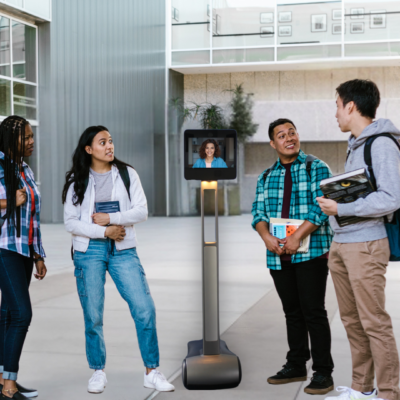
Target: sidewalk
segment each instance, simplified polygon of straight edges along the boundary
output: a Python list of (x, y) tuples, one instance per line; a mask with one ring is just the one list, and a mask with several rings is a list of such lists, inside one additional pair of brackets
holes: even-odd
[[(161, 357), (160, 370), (168, 377), (175, 377), (176, 392), (158, 395), (143, 387), (143, 366), (137, 343), (135, 328), (126, 304), (119, 295), (111, 278), (107, 276), (104, 327), (107, 350), (107, 376), (109, 383), (101, 399), (145, 399), (157, 395), (155, 399), (233, 399), (280, 398), (286, 400), (311, 398), (302, 392), (304, 383), (277, 386), (267, 385), (266, 378), (280, 369), (284, 362), (287, 349), (284, 316), (271, 278), (265, 266), (265, 252), (256, 233), (250, 227), (251, 215), (237, 217), (220, 217), (220, 286), (221, 332), (228, 345), (241, 359), (243, 370), (243, 381), (237, 389), (225, 391), (191, 392), (182, 387), (180, 372), (181, 363), (186, 354), (188, 341), (201, 338), (201, 281), (200, 218), (153, 218), (137, 226), (138, 252), (145, 269), (157, 310), (157, 323)], [(87, 366), (85, 353), (83, 317), (76, 290), (70, 251), (70, 238), (61, 225), (44, 225), (43, 232), (49, 275), (43, 282), (34, 282), (31, 288), (34, 316), (21, 361), (19, 383), (39, 388), (41, 399), (85, 399), (94, 398), (85, 391), (91, 373)], [(349, 346), (339, 317), (333, 288), (330, 282), (327, 298), (327, 307), (332, 324), (333, 338), (333, 355), (336, 366), (334, 377), (336, 385), (350, 385)], [(388, 271), (388, 308), (393, 318), (395, 333), (400, 334), (400, 311), (395, 307), (400, 299), (400, 269), (393, 263)], [(313, 400), (325, 397), (314, 395)]]

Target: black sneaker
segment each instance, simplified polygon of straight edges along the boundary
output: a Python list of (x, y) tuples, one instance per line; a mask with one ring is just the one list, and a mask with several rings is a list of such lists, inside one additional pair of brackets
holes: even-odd
[(1, 394), (1, 400), (11, 399), (16, 400), (25, 400), (27, 398), (18, 391), (16, 392), (15, 392), (11, 398), (6, 396), (2, 393)]
[(302, 368), (294, 367), (286, 364), (281, 371), (280, 371), (275, 375), (268, 378), (267, 381), (268, 383), (277, 385), (280, 384), (285, 384), (293, 382), (306, 381), (307, 379), (307, 371), (305, 366)]
[(334, 390), (334, 384), (332, 376), (329, 376), (323, 375), (317, 372), (315, 372), (312, 378), (310, 383), (304, 390), (305, 393), (315, 395), (322, 395), (326, 394), (331, 391)]
[[(17, 383), (16, 384), (17, 388), (19, 392), (25, 396), (27, 398), (31, 398), (38, 397), (38, 391), (35, 389), (29, 389), (25, 388)], [(0, 394), (4, 385), (0, 384)]]

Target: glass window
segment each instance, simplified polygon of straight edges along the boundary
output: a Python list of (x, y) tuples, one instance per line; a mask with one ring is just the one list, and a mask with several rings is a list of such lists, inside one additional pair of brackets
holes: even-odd
[(0, 75), (10, 76), (10, 19), (0, 16)]
[(18, 7), (22, 8), (23, 6), (23, 0), (6, 0), (6, 2)]
[(232, 1), (220, 0), (213, 0), (213, 25), (213, 48), (234, 47), (269, 46), (273, 46), (275, 42), (275, 0), (264, 0), (250, 3), (246, 0), (236, 0)]
[(207, 49), (206, 51), (192, 51), (172, 52), (172, 65), (189, 65), (206, 64), (210, 64), (210, 53)]
[(222, 63), (231, 63), (254, 62), (269, 62), (274, 61), (274, 48), (252, 48), (248, 49), (231, 49), (213, 50), (213, 64)]
[(11, 100), (10, 81), (8, 80), (0, 79), (0, 115), (3, 116), (7, 116), (11, 115)]
[(37, 120), (37, 115), (36, 86), (31, 85), (17, 82), (14, 82), (13, 86), (14, 92), (13, 98), (14, 102), (14, 114), (21, 116), (27, 119)]
[(12, 23), (13, 68), (13, 77), (16, 78), (26, 80), (32, 82), (36, 82), (36, 29), (30, 26), (14, 21)]
[(210, 7), (209, 0), (197, 0), (193, 1), (183, 0), (172, 0), (171, 18), (172, 22), (172, 50), (195, 49), (203, 49), (210, 48), (210, 26), (209, 22), (210, 18)]
[(336, 58), (341, 57), (341, 44), (337, 45), (313, 46), (292, 46), (282, 47), (278, 48), (278, 61), (289, 61), (310, 59)]
[(309, 0), (305, 1), (297, 1), (296, 4), (286, 4), (278, 5), (278, 13), (277, 17), (278, 23), (278, 44), (301, 44), (318, 43), (341, 42), (340, 30), (337, 25), (341, 26), (341, 19), (342, 1), (323, 1), (315, 2)]
[(32, 12), (33, 14), (42, 16), (48, 19), (50, 19), (50, 0), (25, 0), (25, 8), (28, 12)]
[(400, 2), (397, 0), (364, 0), (362, 3), (356, 0), (345, 0), (344, 4), (345, 8), (345, 21), (346, 25), (345, 38), (345, 42), (350, 42), (388, 40), (400, 40)]

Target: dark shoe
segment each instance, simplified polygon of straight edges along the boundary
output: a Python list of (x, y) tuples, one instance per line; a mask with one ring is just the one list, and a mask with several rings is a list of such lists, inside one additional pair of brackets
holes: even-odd
[(310, 383), (304, 390), (305, 393), (315, 395), (322, 395), (326, 394), (331, 391), (334, 390), (334, 384), (332, 376), (328, 376), (320, 374), (321, 373), (316, 372), (311, 379)]
[(285, 384), (293, 382), (306, 381), (307, 379), (307, 371), (305, 366), (302, 368), (294, 367), (286, 364), (281, 371), (280, 371), (275, 375), (268, 378), (267, 381), (268, 383), (277, 385), (280, 384)]
[(19, 392), (15, 392), (11, 398), (6, 396), (2, 393), (1, 394), (1, 400), (13, 399), (14, 400), (26, 400), (27, 398)]
[[(17, 383), (16, 384), (17, 388), (19, 392), (25, 396), (27, 398), (31, 398), (38, 397), (38, 391), (35, 389), (29, 389), (25, 388)], [(3, 385), (0, 384), (0, 394), (2, 390), (3, 389)]]

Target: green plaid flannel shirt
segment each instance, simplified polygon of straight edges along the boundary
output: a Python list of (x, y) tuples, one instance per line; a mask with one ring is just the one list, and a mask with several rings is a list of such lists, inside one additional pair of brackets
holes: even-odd
[[(306, 170), (306, 155), (300, 150), (299, 156), (293, 164), (291, 168), (292, 178), (293, 182), (289, 218), (306, 220), (320, 227), (311, 234), (309, 252), (292, 255), (292, 263), (298, 263), (310, 260), (318, 257), (328, 252), (332, 241), (333, 234), (329, 225), (328, 216), (322, 212), (315, 197), (324, 196), (319, 187), (320, 181), (332, 176), (330, 169), (323, 161), (317, 159), (312, 163), (311, 170), (311, 179)], [(259, 177), (257, 182), (256, 195), (252, 208), (253, 221), (252, 224), (254, 230), (258, 222), (264, 221), (269, 223), (270, 218), (281, 218), (284, 191), (285, 169), (278, 158), (276, 166), (270, 172), (264, 181), (264, 171)], [(276, 270), (281, 270), (281, 264), (279, 256), (267, 250), (267, 267)]]

